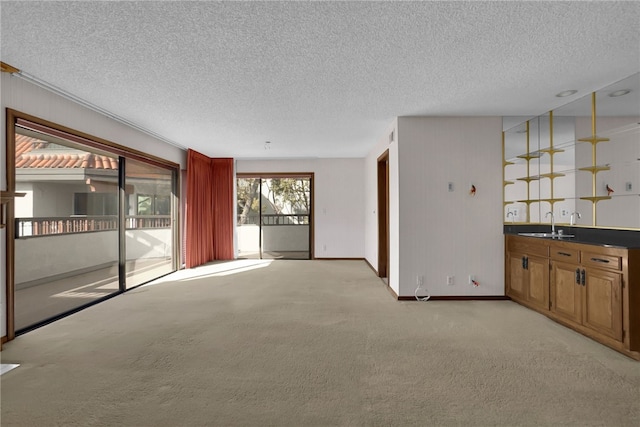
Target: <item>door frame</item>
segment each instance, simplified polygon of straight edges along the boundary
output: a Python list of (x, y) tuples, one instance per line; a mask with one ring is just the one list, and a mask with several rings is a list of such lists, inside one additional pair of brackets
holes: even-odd
[(377, 198), (378, 220), (378, 277), (389, 279), (390, 237), (389, 226), (389, 150), (386, 150), (377, 160)]
[[(278, 173), (256, 172), (244, 172), (240, 173), (236, 173), (236, 183), (238, 179), (258, 179), (283, 178), (308, 178), (310, 181), (310, 189), (311, 209), (309, 213), (309, 259), (314, 261), (315, 257), (315, 240), (314, 242), (315, 234), (315, 191), (314, 187), (315, 183), (314, 172), (286, 172)], [(260, 237), (259, 249), (260, 253), (260, 257), (262, 260), (262, 237)], [(237, 232), (237, 217), (235, 227)], [(237, 192), (235, 195), (237, 204)]]

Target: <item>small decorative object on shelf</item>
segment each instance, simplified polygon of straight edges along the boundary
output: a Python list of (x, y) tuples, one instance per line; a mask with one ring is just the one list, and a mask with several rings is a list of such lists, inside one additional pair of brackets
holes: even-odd
[(476, 194), (476, 186), (472, 184), (470, 189), (469, 193), (471, 196), (475, 196)]
[(614, 191), (607, 183), (606, 185), (607, 195), (610, 196), (613, 192), (614, 194)]

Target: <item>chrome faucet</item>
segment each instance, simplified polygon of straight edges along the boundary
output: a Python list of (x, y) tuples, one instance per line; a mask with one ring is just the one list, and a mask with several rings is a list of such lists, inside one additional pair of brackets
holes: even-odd
[(570, 217), (570, 224), (572, 227), (575, 223), (574, 217), (575, 218), (576, 216), (579, 220), (581, 218), (581, 214), (578, 212), (576, 211), (572, 213)]
[(511, 222), (512, 220), (512, 225), (515, 221), (515, 215), (513, 211), (508, 211), (506, 215), (507, 219), (510, 215), (512, 217)]
[(554, 234), (555, 234), (555, 224), (554, 215), (552, 211), (550, 211), (546, 213), (545, 218), (551, 215), (551, 233)]

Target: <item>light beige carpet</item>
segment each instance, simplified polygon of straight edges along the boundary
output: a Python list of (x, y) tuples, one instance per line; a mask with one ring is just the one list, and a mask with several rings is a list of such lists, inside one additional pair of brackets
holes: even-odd
[(214, 264), (176, 273), (152, 286), (140, 288), (22, 336), (7, 344), (1, 355), (3, 363), (17, 363), (21, 366), (1, 376), (1, 426), (518, 426), (640, 426), (640, 364), (510, 301), (426, 302), (396, 302), (363, 261), (275, 261), (267, 264), (249, 260), (226, 264)]

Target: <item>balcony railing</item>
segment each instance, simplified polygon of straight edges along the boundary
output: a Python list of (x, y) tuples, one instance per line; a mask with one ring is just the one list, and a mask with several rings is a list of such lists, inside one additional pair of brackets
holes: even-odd
[[(15, 218), (15, 224), (16, 238), (82, 233), (116, 230), (118, 229), (118, 216), (79, 216), (77, 217), (50, 217), (28, 218)], [(127, 216), (125, 220), (126, 229), (140, 229), (171, 228), (171, 215), (163, 215), (161, 216)]]
[[(264, 214), (260, 216), (262, 217), (262, 226), (294, 225), (309, 225), (310, 214)], [(237, 225), (258, 225), (259, 221), (260, 215), (248, 215), (243, 223), (243, 215), (237, 215)]]

